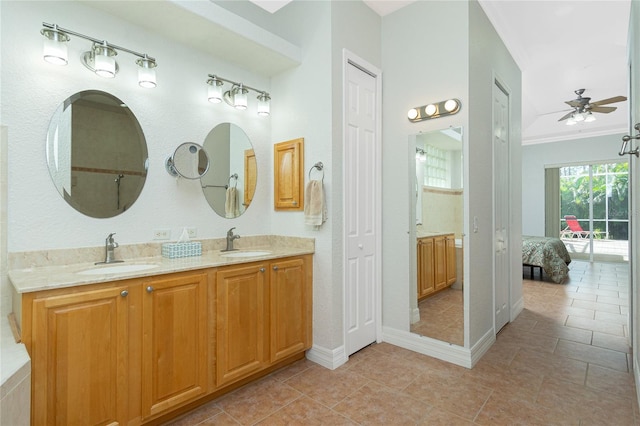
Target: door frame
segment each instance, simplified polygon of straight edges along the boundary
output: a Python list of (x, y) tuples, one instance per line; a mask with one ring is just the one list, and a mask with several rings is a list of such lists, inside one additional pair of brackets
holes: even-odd
[[(494, 70), (492, 74), (492, 105), (493, 103), (493, 91), (497, 89), (502, 91), (507, 98), (508, 123), (509, 127), (507, 135), (507, 158), (511, 160), (512, 151), (510, 145), (511, 141), (512, 123), (512, 91), (504, 79), (501, 78)], [(512, 233), (509, 231), (505, 242), (507, 246), (506, 263), (506, 273), (508, 294), (507, 299), (508, 318), (507, 324), (513, 320), (513, 294), (511, 286), (511, 274), (512, 270), (511, 259), (512, 253), (511, 249), (514, 245), (512, 239)], [(496, 209), (495, 208), (496, 188), (495, 163), (494, 128), (493, 104), (492, 107), (492, 121), (491, 125), (492, 137), (492, 209), (493, 213), (492, 222), (492, 234), (495, 234)], [(492, 251), (493, 253), (492, 259), (493, 291), (493, 313), (492, 311), (494, 334), (497, 334), (500, 330), (496, 329), (496, 272), (495, 268), (496, 260), (496, 246), (495, 235), (493, 235)], [(507, 217), (506, 219), (508, 231), (512, 228), (512, 212), (511, 205), (507, 202)], [(508, 178), (506, 192), (510, 198), (512, 188), (510, 179)], [(511, 175), (511, 161), (508, 161), (507, 177)]]
[[(381, 159), (382, 149), (381, 136), (382, 128), (381, 105), (382, 87), (382, 73), (380, 69), (347, 49), (343, 49), (342, 64), (342, 174), (344, 178), (346, 166), (345, 162), (346, 154), (345, 150), (348, 130), (347, 125), (347, 113), (348, 67), (353, 65), (376, 79), (376, 129), (375, 148), (376, 158), (375, 171), (376, 175), (375, 226), (376, 237), (375, 250), (378, 261), (375, 267), (374, 294), (376, 298), (375, 307), (375, 318), (376, 342), (380, 343), (382, 339), (382, 248), (381, 240), (382, 228), (382, 181), (381, 177), (382, 171), (382, 163)], [(345, 358), (350, 357), (346, 354), (347, 342), (347, 291), (346, 284), (348, 279), (346, 265), (347, 256), (346, 231), (346, 215), (342, 214), (342, 273), (343, 327), (343, 346), (345, 350)], [(344, 180), (342, 178), (342, 206), (346, 206), (346, 190)]]

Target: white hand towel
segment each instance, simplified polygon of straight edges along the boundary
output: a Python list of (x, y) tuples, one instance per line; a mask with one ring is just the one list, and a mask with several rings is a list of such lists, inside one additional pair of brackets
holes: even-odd
[(226, 192), (225, 207), (225, 218), (234, 218), (239, 216), (239, 208), (238, 193), (236, 187), (229, 187)]
[(305, 206), (304, 208), (305, 224), (320, 227), (327, 219), (327, 212), (325, 203), (324, 190), (322, 182), (317, 180), (309, 181), (305, 190)]

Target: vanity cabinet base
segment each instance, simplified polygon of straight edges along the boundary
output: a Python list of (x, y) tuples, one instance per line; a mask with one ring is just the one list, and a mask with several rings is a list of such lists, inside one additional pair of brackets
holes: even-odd
[(454, 234), (445, 234), (441, 235), (419, 238), (417, 240), (417, 298), (420, 300), (433, 295), (449, 287), (456, 282), (457, 278), (455, 240)]
[(304, 357), (311, 345), (312, 279), (312, 254), (264, 261), (36, 292), (22, 294), (22, 338), (32, 359), (32, 425), (52, 424), (119, 425), (161, 424), (217, 397)]

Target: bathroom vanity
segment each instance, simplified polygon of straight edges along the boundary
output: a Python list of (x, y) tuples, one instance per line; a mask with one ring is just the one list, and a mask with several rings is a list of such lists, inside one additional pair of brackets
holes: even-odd
[(313, 242), (292, 247), (275, 243), (261, 246), (259, 251), (240, 250), (226, 255), (218, 250), (204, 250), (202, 256), (183, 259), (147, 258), (121, 264), (129, 266), (104, 274), (91, 264), (40, 267), (12, 270), (10, 276), (20, 306), (21, 336), (32, 359), (32, 424), (157, 424), (303, 357), (311, 345)]
[(455, 239), (454, 234), (423, 233), (417, 237), (417, 277), (418, 275), (417, 295), (419, 300), (432, 295), (441, 290), (450, 286), (456, 282), (457, 278), (457, 265)]

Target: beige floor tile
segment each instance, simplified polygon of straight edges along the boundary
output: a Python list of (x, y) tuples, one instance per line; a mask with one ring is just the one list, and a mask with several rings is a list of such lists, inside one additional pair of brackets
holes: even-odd
[(300, 398), (302, 394), (291, 387), (277, 380), (271, 378), (267, 378), (258, 382), (242, 388), (221, 398), (218, 403), (223, 410), (239, 422), (243, 424), (252, 424), (268, 416), (296, 399)]
[(222, 412), (200, 423), (197, 423), (198, 426), (236, 426), (241, 424), (234, 420), (231, 416), (224, 412)]
[(627, 337), (620, 336), (616, 336), (608, 334), (597, 332), (593, 332), (592, 345), (620, 352), (631, 353), (631, 349), (628, 344)]
[(446, 411), (454, 413), (468, 420), (473, 420), (491, 394), (491, 389), (476, 382), (471, 378), (463, 376), (459, 378), (446, 378), (433, 374), (422, 374), (404, 390), (405, 394)]
[(257, 423), (257, 425), (271, 425), (275, 426), (296, 425), (355, 425), (357, 424), (342, 415), (319, 403), (307, 397), (303, 397), (296, 400)]
[(540, 426), (555, 425), (578, 426), (580, 423), (579, 418), (574, 417), (558, 409), (549, 409), (531, 401), (509, 398), (502, 395), (494, 394), (489, 399), (475, 419), (474, 424), (483, 425), (505, 425)]
[(624, 336), (624, 331), (622, 325), (601, 321), (595, 320), (591, 320), (586, 318), (569, 316), (567, 320), (565, 325), (582, 329), (594, 331), (620, 336)]
[(586, 386), (596, 389), (619, 395), (626, 398), (635, 393), (635, 387), (633, 375), (629, 373), (622, 372), (592, 364), (588, 368)]
[(364, 362), (356, 364), (348, 370), (354, 372), (368, 379), (380, 382), (391, 388), (398, 389), (403, 389), (411, 383), (415, 378), (416, 374), (413, 366), (409, 360), (380, 353), (375, 354), (371, 351), (371, 356)]
[(529, 350), (520, 350), (515, 357), (511, 365), (511, 369), (518, 371), (523, 371), (535, 374), (543, 374), (548, 377), (554, 377), (558, 379), (582, 385), (585, 383), (588, 364), (586, 362), (552, 354), (552, 355)]
[(302, 393), (327, 406), (332, 407), (339, 402), (369, 382), (369, 380), (351, 369), (339, 369), (327, 371), (324, 367), (315, 366), (293, 377), (285, 382), (288, 385)]
[(172, 426), (186, 426), (198, 424), (203, 421), (223, 413), (222, 409), (219, 406), (216, 401), (208, 403), (189, 413), (169, 423)]
[(587, 309), (595, 311), (615, 313), (620, 314), (620, 305), (616, 304), (602, 303), (598, 303), (594, 301), (588, 301), (575, 299), (572, 305), (573, 307)]
[(561, 356), (574, 359), (624, 372), (628, 372), (626, 353), (623, 353), (602, 348), (564, 340), (560, 340), (556, 349), (555, 354)]
[(617, 314), (605, 312), (596, 312), (595, 320), (616, 323), (614, 324), (627, 325), (628, 323), (628, 314)]
[(590, 344), (592, 339), (592, 331), (559, 325), (557, 323), (544, 321), (539, 321), (532, 330), (532, 333), (544, 335), (577, 342), (581, 343)]
[(411, 398), (404, 394), (380, 384), (368, 384), (348, 397), (333, 408), (337, 412), (361, 425), (414, 425), (426, 416), (431, 407), (430, 405)]
[(470, 426), (474, 424), (470, 421), (462, 418), (453, 413), (448, 412), (434, 407), (416, 424), (420, 426)]

